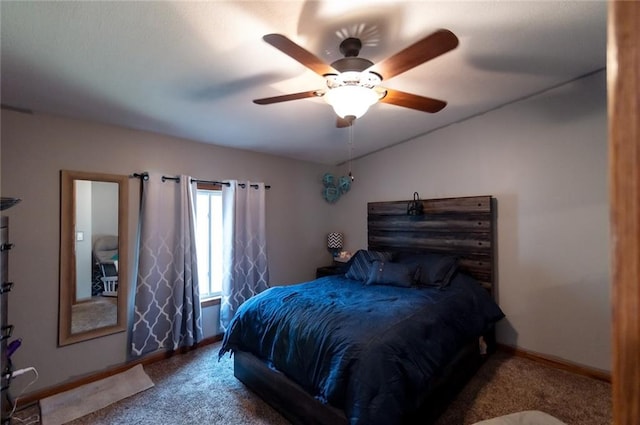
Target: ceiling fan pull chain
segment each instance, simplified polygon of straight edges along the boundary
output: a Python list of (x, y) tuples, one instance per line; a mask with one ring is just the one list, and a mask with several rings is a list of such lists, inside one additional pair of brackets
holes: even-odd
[(350, 121), (349, 130), (349, 172), (348, 176), (350, 177), (352, 182), (354, 181), (354, 177), (352, 174), (352, 161), (353, 151), (354, 137), (353, 132), (354, 132), (353, 128), (355, 120)]

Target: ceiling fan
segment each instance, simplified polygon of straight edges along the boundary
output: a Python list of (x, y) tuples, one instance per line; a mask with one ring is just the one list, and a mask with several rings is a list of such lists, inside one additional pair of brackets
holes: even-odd
[(379, 101), (430, 113), (438, 112), (447, 105), (445, 101), (421, 96), (383, 87), (379, 84), (385, 79), (389, 79), (458, 47), (458, 39), (450, 30), (440, 29), (388, 58), (375, 64), (367, 59), (358, 57), (362, 44), (360, 39), (353, 37), (345, 38), (340, 45), (340, 52), (345, 56), (329, 65), (282, 34), (268, 34), (262, 38), (268, 43), (326, 79), (327, 88), (258, 99), (253, 100), (255, 104), (263, 105), (314, 97), (324, 97), (325, 101), (333, 107), (338, 116), (337, 127), (347, 127), (366, 112), (370, 106)]

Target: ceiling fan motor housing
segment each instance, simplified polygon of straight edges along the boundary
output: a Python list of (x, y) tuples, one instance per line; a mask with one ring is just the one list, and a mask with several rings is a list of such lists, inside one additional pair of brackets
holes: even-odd
[(373, 62), (363, 58), (357, 57), (346, 57), (337, 60), (331, 63), (331, 67), (340, 72), (346, 72), (350, 71), (357, 72), (361, 72), (373, 66)]
[(341, 42), (339, 48), (340, 52), (346, 57), (354, 57), (358, 56), (362, 46), (360, 39), (353, 37), (348, 37)]
[(332, 89), (337, 87), (346, 86), (358, 86), (368, 88), (373, 88), (377, 86), (381, 83), (381, 79), (378, 74), (371, 72), (350, 71), (346, 71), (339, 74), (329, 74), (325, 75), (325, 80), (326, 78), (328, 88)]
[[(362, 44), (358, 38), (350, 37), (342, 41), (340, 45), (340, 51), (345, 57), (332, 62), (331, 67), (340, 72), (362, 72), (374, 65), (370, 60), (358, 57)], [(383, 78), (379, 76), (381, 80)]]
[(332, 89), (344, 86), (357, 86), (371, 89), (379, 85), (383, 77), (376, 73), (365, 71), (375, 64), (367, 59), (358, 57), (362, 44), (358, 38), (350, 37), (343, 40), (340, 45), (340, 51), (345, 57), (337, 60), (331, 63), (331, 67), (340, 73), (338, 74), (325, 74), (328, 89)]

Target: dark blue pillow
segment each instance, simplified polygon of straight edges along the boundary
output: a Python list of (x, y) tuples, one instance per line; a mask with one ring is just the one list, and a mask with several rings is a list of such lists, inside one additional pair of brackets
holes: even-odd
[(371, 263), (369, 276), (365, 284), (368, 285), (386, 285), (404, 287), (411, 287), (414, 281), (415, 269), (405, 264), (381, 261), (375, 261)]
[(345, 275), (346, 278), (363, 281), (363, 282), (367, 280), (369, 276), (370, 268), (372, 262), (377, 260), (380, 261), (390, 261), (392, 257), (391, 253), (375, 251), (359, 250), (354, 255), (349, 262), (348, 270)]
[(417, 267), (416, 276), (416, 280), (420, 285), (435, 286), (442, 288), (448, 286), (458, 268), (458, 262), (456, 257), (432, 253), (425, 254), (402, 254), (397, 257), (396, 262), (403, 264), (411, 265)]

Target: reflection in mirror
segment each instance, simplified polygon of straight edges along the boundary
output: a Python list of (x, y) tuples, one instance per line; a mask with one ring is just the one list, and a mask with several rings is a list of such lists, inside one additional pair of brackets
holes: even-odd
[(127, 271), (127, 242), (128, 176), (62, 170), (61, 175), (60, 303), (59, 328), (59, 345), (65, 345), (126, 330), (127, 289), (126, 281)]

